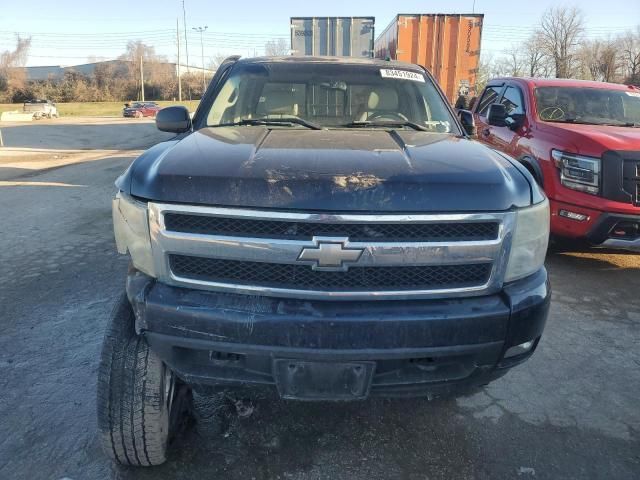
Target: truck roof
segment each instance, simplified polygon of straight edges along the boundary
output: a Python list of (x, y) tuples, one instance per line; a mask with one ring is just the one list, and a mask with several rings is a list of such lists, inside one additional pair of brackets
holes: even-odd
[(513, 81), (525, 84), (532, 87), (575, 87), (609, 89), (626, 91), (638, 88), (630, 85), (584, 80), (571, 79), (549, 78), (512, 77), (501, 77), (497, 78), (491, 79), (489, 83), (494, 83), (504, 81)]
[(238, 63), (248, 64), (261, 63), (315, 63), (353, 65), (367, 65), (378, 66), (382, 68), (398, 67), (422, 71), (423, 69), (419, 65), (391, 60), (387, 60), (371, 58), (353, 57), (319, 56), (274, 56), (272, 57), (257, 57), (245, 58), (238, 60)]

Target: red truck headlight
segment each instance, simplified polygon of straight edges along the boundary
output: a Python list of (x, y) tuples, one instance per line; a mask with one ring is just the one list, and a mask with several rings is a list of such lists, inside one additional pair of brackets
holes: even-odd
[(561, 177), (561, 184), (566, 187), (575, 190), (595, 195), (600, 194), (600, 184), (601, 160), (598, 158), (578, 155), (553, 149), (551, 154), (556, 166), (560, 169)]

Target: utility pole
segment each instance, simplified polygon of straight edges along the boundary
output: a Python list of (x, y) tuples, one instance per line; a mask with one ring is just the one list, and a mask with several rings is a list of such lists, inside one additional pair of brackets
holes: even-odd
[(187, 71), (189, 71), (189, 63), (188, 42), (187, 36), (186, 15), (185, 2), (186, 1), (182, 0), (183, 16), (184, 37), (185, 39), (186, 61)]
[[(190, 66), (188, 48), (187, 26), (186, 25), (186, 15), (185, 0), (182, 0), (183, 17), (184, 37), (185, 41), (186, 61), (186, 66), (187, 74), (191, 73), (190, 72)], [(191, 84), (189, 81), (187, 85), (188, 89), (188, 95), (190, 101), (191, 99)]]
[(143, 102), (145, 101), (144, 90), (144, 82), (143, 63), (143, 55), (141, 55), (140, 60), (140, 71), (141, 91), (141, 101)]
[(178, 98), (179, 102), (182, 102), (182, 85), (181, 78), (182, 74), (181, 70), (180, 53), (180, 42), (179, 21), (176, 17), (176, 23), (177, 31), (176, 29), (177, 37), (177, 71), (176, 69), (178, 84)]
[(202, 75), (202, 94), (203, 96), (206, 89), (205, 76), (204, 51), (203, 48), (203, 35), (204, 31), (206, 31), (208, 27), (204, 26), (205, 27), (193, 27), (193, 30), (198, 31), (200, 34), (201, 46), (201, 53)]

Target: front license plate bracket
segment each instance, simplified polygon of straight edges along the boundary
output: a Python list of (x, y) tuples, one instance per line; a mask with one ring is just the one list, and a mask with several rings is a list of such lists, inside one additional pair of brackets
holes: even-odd
[(308, 400), (312, 401), (333, 400), (354, 400), (363, 399), (368, 396), (375, 367), (375, 362), (347, 362), (343, 363), (327, 362), (315, 362), (287, 359), (273, 359), (273, 373), (280, 396), (285, 399)]

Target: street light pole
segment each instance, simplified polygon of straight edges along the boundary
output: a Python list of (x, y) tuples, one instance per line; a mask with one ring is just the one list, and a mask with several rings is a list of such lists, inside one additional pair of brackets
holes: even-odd
[(200, 32), (201, 46), (201, 52), (202, 74), (202, 81), (203, 87), (202, 94), (203, 96), (206, 88), (205, 81), (205, 71), (204, 60), (203, 39), (203, 35), (204, 31), (206, 31), (208, 27), (204, 26), (205, 27), (193, 27), (192, 26), (193, 30)]

